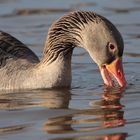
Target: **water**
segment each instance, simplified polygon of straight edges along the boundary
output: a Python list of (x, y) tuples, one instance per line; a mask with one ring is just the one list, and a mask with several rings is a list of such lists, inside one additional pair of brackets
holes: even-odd
[(67, 1), (61, 0), (57, 1), (53, 0), (7, 0), (0, 0), (0, 29), (9, 33), (10, 33), (26, 44), (41, 58), (44, 43), (48, 29), (52, 22), (67, 12), (78, 9), (85, 10), (94, 10), (109, 19), (115, 24), (122, 34), (125, 44), (124, 63), (124, 67), (128, 84), (125, 92), (120, 89), (111, 89), (105, 90), (97, 66), (93, 62), (85, 50), (81, 49), (75, 49), (72, 62), (73, 72), (73, 77), (72, 88), (69, 90), (65, 89), (61, 90), (39, 90), (15, 92), (0, 92), (0, 140), (70, 140), (96, 140), (100, 139), (109, 140), (122, 140), (126, 139), (130, 140), (139, 140), (140, 134), (140, 86), (139, 88), (140, 80), (140, 34), (140, 0), (93, 0), (95, 1), (89, 0), (86, 1), (82, 0), (75, 0)]

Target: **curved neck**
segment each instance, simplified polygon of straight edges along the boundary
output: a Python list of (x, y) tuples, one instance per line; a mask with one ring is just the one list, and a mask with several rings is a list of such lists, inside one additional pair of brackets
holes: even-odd
[[(74, 47), (83, 47), (83, 45), (86, 45), (83, 36), (83, 31), (85, 31), (85, 33), (88, 26), (87, 26), (89, 22), (93, 22), (96, 18), (96, 15), (93, 13), (86, 13), (86, 15), (88, 16), (83, 17), (79, 11), (79, 13), (77, 12), (63, 17), (53, 24), (50, 29), (48, 33), (48, 36), (45, 44), (45, 48), (43, 56), (41, 61), (38, 66), (39, 66), (38, 71), (42, 76), (44, 81), (50, 81), (45, 85), (51, 84), (50, 87), (66, 86), (70, 86), (71, 82), (71, 58)], [(46, 80), (45, 77), (46, 73), (48, 75)]]
[[(79, 41), (77, 40), (75, 35), (70, 33), (70, 32), (66, 34), (63, 33), (63, 29), (60, 34), (59, 36), (58, 33), (60, 31), (56, 31), (56, 28), (52, 28), (49, 32), (44, 52), (42, 59), (39, 64), (39, 68), (40, 74), (37, 75), (43, 75), (40, 77), (44, 77), (43, 80), (44, 80), (45, 85), (49, 85), (49, 87), (69, 87), (71, 84), (71, 78), (72, 80), (71, 71), (71, 59), (74, 47), (77, 46)], [(49, 82), (47, 83), (45, 83), (45, 82)], [(46, 76), (47, 73), (47, 78)], [(48, 79), (45, 79), (46, 78)]]
[[(43, 56), (39, 64), (40, 74), (41, 75), (45, 77), (47, 73), (48, 76), (46, 80), (44, 81), (49, 81), (49, 84), (47, 82), (46, 85), (50, 85), (50, 87), (69, 87), (71, 84), (72, 75), (71, 74), (71, 59), (74, 47), (78, 46), (79, 42), (74, 34), (69, 33), (65, 34), (64, 35), (62, 31), (61, 34), (62, 35), (57, 35), (59, 33), (54, 30), (49, 31), (48, 37), (47, 39), (45, 48)], [(57, 37), (54, 37), (55, 34)], [(48, 79), (49, 76), (49, 80)]]
[(56, 21), (56, 24), (52, 25), (52, 26), (49, 31), (48, 34), (47, 40), (46, 40), (44, 52), (42, 60), (44, 63), (49, 64), (53, 62), (57, 59), (62, 59), (64, 61), (68, 59), (71, 59), (71, 57), (74, 47), (79, 46), (81, 46), (81, 30), (76, 28), (74, 27), (76, 26), (65, 25), (66, 23), (64, 25), (60, 23), (59, 24), (61, 24), (61, 26), (57, 25), (58, 23)]
[[(85, 47), (83, 46), (88, 44), (84, 41), (87, 40), (89, 43), (89, 39), (86, 38), (87, 34), (88, 36), (91, 35), (93, 39), (93, 36), (90, 34), (92, 33), (91, 28), (93, 31), (94, 26), (101, 22), (101, 18), (96, 14), (93, 12), (83, 12), (77, 11), (79, 12), (73, 12), (69, 14), (64, 16), (57, 21), (53, 23), (49, 30), (47, 40), (46, 39), (44, 54), (42, 60), (45, 63), (49, 64), (56, 60), (58, 57), (63, 58), (67, 57), (67, 55), (72, 55), (72, 51), (75, 46)], [(89, 25), (91, 26), (89, 29)]]

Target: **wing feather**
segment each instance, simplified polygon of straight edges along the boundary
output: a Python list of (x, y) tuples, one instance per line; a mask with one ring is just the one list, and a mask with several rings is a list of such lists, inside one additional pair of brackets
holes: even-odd
[(8, 59), (10, 59), (11, 62), (11, 59), (18, 60), (16, 59), (20, 60), (18, 59), (24, 59), (28, 61), (26, 62), (33, 63), (38, 63), (39, 61), (39, 59), (32, 50), (29, 49), (26, 45), (22, 43), (14, 37), (7, 33), (0, 31), (0, 67), (1, 67), (5, 66)]

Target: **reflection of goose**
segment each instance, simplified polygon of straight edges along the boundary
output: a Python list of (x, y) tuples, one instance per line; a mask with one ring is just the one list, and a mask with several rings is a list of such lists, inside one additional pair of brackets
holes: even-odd
[(71, 83), (71, 58), (74, 47), (82, 47), (86, 49), (92, 58), (99, 66), (104, 83), (108, 86), (114, 86), (111, 76), (112, 74), (117, 80), (120, 86), (125, 86), (125, 80), (122, 65), (121, 58), (123, 54), (123, 42), (122, 38), (120, 34), (113, 24), (103, 17), (92, 12), (81, 11), (77, 11), (64, 16), (54, 23), (50, 28), (46, 42), (45, 47), (43, 58), (39, 61), (38, 57), (28, 48), (23, 44), (8, 34), (0, 31), (0, 74), (1, 80), (0, 85), (0, 89), (29, 89), (42, 88), (65, 87), (69, 87)]
[[(95, 134), (96, 135), (100, 130), (104, 130), (103, 131), (107, 128), (115, 128), (120, 126), (124, 126), (126, 122), (124, 116), (123, 106), (120, 101), (121, 97), (121, 91), (117, 90), (118, 89), (112, 90), (113, 89), (109, 89), (103, 93), (105, 98), (102, 99), (97, 101), (95, 100), (93, 100), (92, 104), (90, 103), (92, 106), (92, 108), (88, 109), (80, 109), (80, 111), (79, 112), (75, 112), (67, 115), (63, 115), (55, 117), (51, 117), (47, 119), (47, 120), (43, 126), (43, 130), (51, 134), (57, 134), (76, 133), (83, 132), (83, 133), (87, 132), (89, 137), (89, 134), (93, 135)], [(105, 135), (104, 138), (108, 138), (113, 139), (117, 138), (121, 140), (121, 136), (128, 136), (126, 135), (122, 135), (122, 133), (116, 132), (116, 135), (112, 135), (112, 132), (108, 131), (108, 135)]]
[(6, 93), (6, 92), (0, 96), (0, 109), (5, 110), (26, 109), (24, 108), (39, 107), (52, 108), (67, 109), (69, 107), (69, 103), (71, 98), (71, 94), (69, 90), (37, 90), (33, 91), (33, 90), (31, 91), (18, 92), (13, 92), (12, 95), (10, 91), (10, 93)]

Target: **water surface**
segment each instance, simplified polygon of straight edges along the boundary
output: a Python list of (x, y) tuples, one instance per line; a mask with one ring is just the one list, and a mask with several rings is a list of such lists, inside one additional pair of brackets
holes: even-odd
[(82, 10), (93, 10), (109, 19), (115, 24), (122, 34), (125, 44), (124, 63), (124, 67), (128, 84), (125, 92), (120, 89), (111, 89), (105, 90), (97, 66), (91, 59), (86, 51), (82, 49), (75, 49), (72, 61), (73, 77), (72, 87), (70, 90), (66, 89), (56, 90), (33, 90), (17, 92), (0, 92), (0, 139), (3, 140), (56, 140), (100, 140), (98, 139), (107, 140), (122, 140), (126, 139), (139, 140), (140, 134), (140, 86), (140, 46), (140, 0), (93, 0), (95, 1), (89, 0), (86, 1), (82, 0), (75, 0), (67, 1), (61, 0), (57, 1), (53, 0), (7, 0), (0, 0), (0, 29), (11, 34), (26, 44), (41, 58), (43, 49), (43, 48), (48, 29), (52, 22), (67, 12), (79, 9)]

